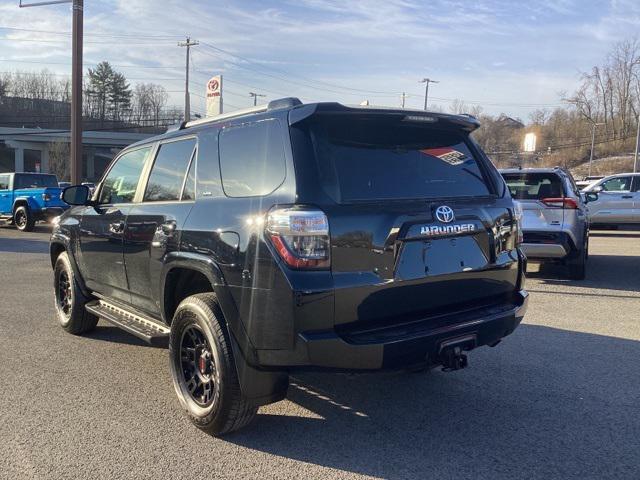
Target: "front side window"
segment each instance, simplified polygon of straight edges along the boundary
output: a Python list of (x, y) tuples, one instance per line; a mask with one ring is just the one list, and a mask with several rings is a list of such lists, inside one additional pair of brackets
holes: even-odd
[(180, 200), (184, 180), (196, 145), (196, 141), (193, 137), (189, 139), (182, 140), (161, 144), (149, 177), (148, 183), (143, 200), (147, 202), (164, 201), (175, 201)]
[(118, 159), (105, 178), (100, 192), (99, 203), (104, 204), (114, 204), (131, 203), (135, 196), (139, 180), (147, 158), (151, 150), (151, 147), (146, 147), (128, 152), (118, 158)]
[(222, 129), (219, 139), (220, 168), (224, 193), (230, 197), (247, 197), (268, 195), (281, 185), (285, 178), (286, 171), (283, 138), (279, 123), (275, 118), (239, 126)]
[(631, 177), (616, 177), (606, 181), (601, 184), (603, 191), (610, 192), (621, 192), (630, 191), (631, 187)]

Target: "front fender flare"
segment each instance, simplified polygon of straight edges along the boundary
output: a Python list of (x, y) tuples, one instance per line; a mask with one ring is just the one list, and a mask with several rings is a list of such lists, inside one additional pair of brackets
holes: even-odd
[(83, 295), (90, 297), (90, 292), (85, 283), (79, 268), (71, 246), (71, 241), (70, 237), (60, 232), (53, 231), (50, 241), (49, 250), (52, 268), (55, 266), (54, 257), (54, 252), (57, 246), (61, 246), (68, 255), (74, 274), (76, 280)]

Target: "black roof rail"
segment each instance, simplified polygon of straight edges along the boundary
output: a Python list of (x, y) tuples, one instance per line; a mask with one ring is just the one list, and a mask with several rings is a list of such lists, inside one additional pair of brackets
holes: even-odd
[(303, 104), (298, 98), (292, 97), (286, 97), (288, 98), (277, 99), (270, 102), (266, 105), (261, 105), (244, 109), (191, 121), (184, 124), (180, 129), (219, 121), (219, 120), (235, 118), (247, 115), (265, 112), (273, 110), (290, 108), (301, 105)]
[(177, 131), (181, 130), (185, 128), (187, 122), (183, 121), (176, 123), (167, 127), (166, 133)]

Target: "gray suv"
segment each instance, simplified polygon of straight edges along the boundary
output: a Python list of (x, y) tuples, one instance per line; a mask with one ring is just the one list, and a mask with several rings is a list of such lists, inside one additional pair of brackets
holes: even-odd
[(546, 262), (558, 262), (567, 266), (569, 278), (577, 280), (585, 279), (588, 254), (588, 242), (589, 224), (586, 203), (597, 199), (597, 194), (591, 193), (581, 194), (570, 173), (560, 168), (522, 169), (509, 169), (501, 171), (513, 198), (521, 205), (523, 241), (521, 248), (529, 259)]

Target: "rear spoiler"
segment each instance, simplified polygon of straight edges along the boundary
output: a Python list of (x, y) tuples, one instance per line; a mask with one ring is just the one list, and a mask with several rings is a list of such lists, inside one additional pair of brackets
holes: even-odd
[(465, 131), (470, 133), (479, 128), (480, 122), (474, 117), (470, 115), (454, 115), (430, 112), (419, 110), (410, 110), (374, 107), (352, 107), (333, 102), (300, 105), (289, 112), (289, 124), (294, 125), (315, 116), (326, 115), (338, 116), (349, 115), (367, 117), (377, 117), (384, 116), (401, 121), (430, 124), (443, 128), (448, 128)]

